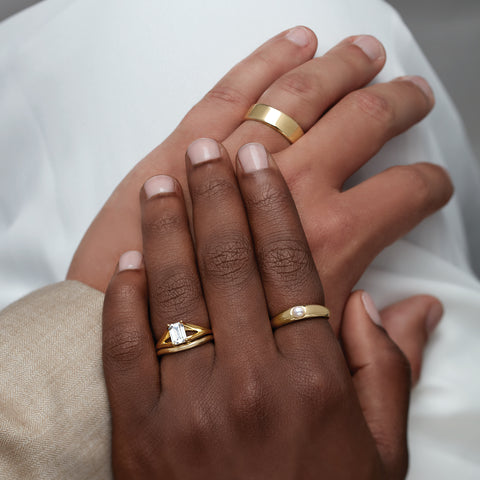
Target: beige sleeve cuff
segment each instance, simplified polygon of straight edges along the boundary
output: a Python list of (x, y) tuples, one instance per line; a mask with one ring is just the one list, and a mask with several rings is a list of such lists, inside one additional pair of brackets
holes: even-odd
[(101, 360), (101, 322), (103, 294), (78, 282), (66, 281), (37, 291), (11, 305), (0, 313), (0, 477), (11, 480), (46, 479), (112, 479), (110, 463), (110, 420)]

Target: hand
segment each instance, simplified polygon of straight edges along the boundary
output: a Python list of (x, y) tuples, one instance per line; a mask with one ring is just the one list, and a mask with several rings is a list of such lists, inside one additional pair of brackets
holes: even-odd
[[(314, 478), (399, 479), (405, 476), (407, 465), (406, 428), (410, 383), (408, 362), (383, 330), (376, 325), (378, 315), (367, 296), (357, 291), (347, 303), (342, 331), (345, 357), (328, 322), (320, 319), (301, 320), (272, 331), (269, 318), (295, 305), (324, 303), (322, 286), (290, 193), (271, 157), (258, 144), (240, 149), (236, 180), (226, 149), (205, 138), (191, 145), (187, 159), (187, 176), (193, 210), (194, 244), (179, 182), (168, 176), (157, 176), (147, 181), (141, 195), (144, 265), (139, 254), (123, 256), (105, 295), (103, 345), (104, 369), (112, 415), (113, 465), (116, 478), (236, 478)], [(158, 363), (154, 346), (169, 324), (181, 321), (213, 329), (215, 342), (165, 356)]]
[[(367, 161), (392, 137), (404, 131), (424, 117), (433, 106), (433, 97), (425, 81), (416, 77), (361, 88), (373, 79), (385, 63), (385, 53), (380, 43), (371, 37), (353, 37), (346, 39), (322, 57), (310, 60), (315, 51), (316, 41), (312, 32), (303, 28), (294, 31), (302, 37), (291, 42), (292, 31), (281, 34), (269, 41), (232, 70), (185, 118), (169, 138), (134, 168), (119, 186), (93, 223), (75, 254), (68, 276), (104, 291), (120, 254), (127, 250), (143, 248), (139, 232), (140, 212), (136, 200), (139, 190), (146, 179), (159, 172), (174, 175), (184, 186), (183, 151), (197, 137), (212, 137), (222, 141), (231, 155), (246, 141), (260, 141), (275, 153), (275, 158), (293, 194), (332, 312), (334, 330), (338, 332), (341, 315), (349, 293), (367, 266), (379, 252), (447, 202), (453, 190), (447, 174), (439, 167), (428, 164), (409, 165), (390, 169), (343, 193), (343, 182)], [(276, 131), (254, 122), (243, 122), (243, 116), (250, 106), (257, 101), (270, 104), (295, 118), (308, 133), (291, 147)]]

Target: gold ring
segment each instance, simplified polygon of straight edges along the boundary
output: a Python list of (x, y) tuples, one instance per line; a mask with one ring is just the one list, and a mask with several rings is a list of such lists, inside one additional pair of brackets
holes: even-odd
[(191, 324), (181, 322), (177, 322), (172, 324), (168, 324), (167, 330), (158, 341), (156, 345), (157, 355), (160, 356), (166, 354), (173, 353), (193, 348), (199, 346), (208, 342), (213, 341), (213, 335), (210, 329)]
[(253, 120), (267, 125), (274, 129), (284, 136), (292, 144), (305, 134), (303, 130), (295, 120), (278, 110), (270, 106), (263, 104), (254, 104), (249, 110), (245, 116), (245, 120)]
[(319, 305), (307, 305), (303, 306), (295, 306), (275, 316), (271, 320), (272, 328), (278, 328), (293, 322), (310, 318), (330, 319), (330, 312), (325, 306)]

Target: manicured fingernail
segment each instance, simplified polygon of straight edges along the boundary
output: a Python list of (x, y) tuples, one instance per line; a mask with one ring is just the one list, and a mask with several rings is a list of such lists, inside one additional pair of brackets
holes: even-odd
[(373, 322), (377, 325), (382, 325), (380, 315), (376, 306), (372, 298), (367, 292), (363, 292), (362, 295), (362, 301), (365, 309), (368, 315)]
[(148, 199), (156, 195), (164, 193), (173, 193), (175, 190), (175, 181), (170, 177), (166, 175), (157, 175), (147, 180), (144, 185), (144, 190)]
[(428, 334), (431, 334), (435, 329), (439, 323), (443, 315), (444, 311), (443, 306), (439, 303), (434, 303), (430, 308), (427, 315), (425, 322), (425, 327)]
[(268, 168), (268, 158), (267, 153), (263, 145), (256, 143), (250, 143), (241, 147), (238, 152), (238, 156), (242, 167), (245, 173), (250, 173), (255, 171), (264, 169)]
[(191, 143), (187, 150), (188, 156), (194, 165), (209, 161), (210, 160), (217, 159), (221, 157), (220, 149), (217, 142), (215, 140), (207, 138), (200, 138)]
[(118, 268), (119, 272), (126, 270), (135, 270), (140, 268), (142, 264), (143, 260), (143, 256), (141, 252), (132, 250), (133, 251), (128, 251), (123, 254), (122, 255), (119, 260), (119, 264)]
[(417, 76), (412, 76), (408, 75), (410, 76), (405, 76), (397, 78), (396, 80), (405, 81), (409, 81), (411, 82), (421, 89), (422, 91), (428, 98), (431, 102), (434, 102), (434, 94), (429, 84), (423, 77)]
[(298, 46), (303, 47), (308, 46), (311, 41), (311, 33), (306, 28), (301, 26), (297, 26), (289, 30), (286, 36), (287, 39)]
[(365, 54), (373, 61), (374, 61), (384, 56), (384, 51), (379, 41), (375, 37), (364, 35), (357, 38), (353, 43), (361, 49), (362, 49)]

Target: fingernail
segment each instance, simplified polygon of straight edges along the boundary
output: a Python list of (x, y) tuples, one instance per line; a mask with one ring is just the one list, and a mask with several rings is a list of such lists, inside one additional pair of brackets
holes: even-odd
[(425, 326), (426, 330), (429, 335), (433, 332), (439, 323), (443, 315), (444, 311), (443, 306), (439, 303), (434, 303), (430, 308), (427, 315), (425, 322)]
[(353, 43), (357, 46), (373, 61), (374, 61), (384, 56), (384, 51), (379, 41), (371, 36), (365, 35), (357, 38)]
[(417, 76), (404, 76), (396, 79), (396, 80), (405, 81), (409, 81), (414, 84), (422, 90), (422, 91), (428, 98), (431, 102), (434, 102), (434, 94), (429, 84), (423, 77)]
[(144, 185), (144, 190), (148, 199), (156, 195), (164, 193), (173, 193), (175, 190), (175, 181), (170, 177), (166, 175), (157, 175), (147, 180)]
[(307, 46), (311, 40), (311, 34), (306, 28), (301, 26), (297, 26), (289, 30), (286, 36), (287, 39), (298, 46), (303, 47)]
[(119, 272), (126, 270), (135, 270), (140, 268), (142, 264), (143, 260), (143, 254), (138, 251), (131, 250), (133, 251), (128, 251), (123, 254), (122, 255), (119, 260), (119, 266), (118, 268)]
[(191, 161), (194, 165), (209, 161), (210, 160), (217, 159), (221, 157), (220, 149), (217, 142), (215, 140), (207, 138), (200, 138), (191, 143), (187, 150), (187, 154)]
[(376, 306), (372, 298), (367, 292), (363, 292), (362, 295), (362, 301), (365, 309), (368, 315), (373, 322), (377, 325), (382, 325), (380, 315)]
[(268, 158), (267, 153), (263, 145), (256, 143), (249, 143), (241, 147), (238, 152), (238, 156), (242, 167), (245, 173), (250, 173), (255, 171), (264, 169), (268, 168)]

